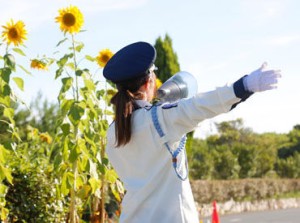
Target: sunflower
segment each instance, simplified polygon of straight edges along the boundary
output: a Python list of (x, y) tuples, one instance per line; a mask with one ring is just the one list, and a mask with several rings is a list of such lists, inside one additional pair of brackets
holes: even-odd
[(64, 8), (59, 10), (59, 16), (58, 16), (55, 18), (56, 22), (60, 24), (60, 28), (64, 33), (69, 32), (70, 34), (77, 33), (79, 32), (84, 22), (83, 14), (81, 12), (76, 6), (70, 6), (66, 8)]
[(26, 36), (27, 32), (25, 28), (25, 24), (21, 21), (17, 21), (15, 24), (12, 19), (8, 22), (7, 22), (6, 26), (2, 26), (4, 29), (3, 33), (2, 31), (2, 36), (7, 43), (8, 45), (12, 43), (16, 46), (23, 43), (24, 40), (26, 40)]
[(97, 63), (98, 63), (100, 67), (104, 67), (111, 58), (113, 55), (113, 54), (109, 49), (105, 49), (101, 51), (100, 51), (98, 56), (96, 57)]
[(156, 87), (159, 88), (161, 87), (162, 83), (160, 79), (158, 78), (156, 78)]
[(52, 142), (52, 137), (47, 133), (41, 133), (40, 136), (40, 138), (42, 142), (47, 142), (45, 143), (51, 144)]
[(47, 63), (44, 62), (44, 61), (36, 59), (32, 59), (31, 62), (31, 68), (39, 70), (48, 70)]

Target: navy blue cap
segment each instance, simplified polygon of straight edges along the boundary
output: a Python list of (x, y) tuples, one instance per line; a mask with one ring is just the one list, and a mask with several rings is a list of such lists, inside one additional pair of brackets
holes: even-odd
[(150, 44), (145, 42), (137, 42), (126, 46), (120, 50), (109, 60), (104, 68), (103, 73), (104, 77), (109, 80), (115, 83), (126, 81), (147, 75), (148, 70), (154, 62), (156, 58), (156, 51), (154, 47)]

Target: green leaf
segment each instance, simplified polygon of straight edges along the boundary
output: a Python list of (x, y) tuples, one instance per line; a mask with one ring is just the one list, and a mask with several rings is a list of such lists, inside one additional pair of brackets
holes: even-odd
[(61, 183), (61, 191), (63, 195), (67, 195), (69, 193), (69, 189), (67, 179), (67, 173), (66, 171), (63, 175)]
[(6, 54), (4, 57), (5, 64), (13, 70), (15, 70), (15, 66), (16, 64), (14, 56), (10, 54)]
[(86, 134), (84, 134), (84, 138), (88, 144), (89, 144), (93, 147), (91, 148), (96, 148), (96, 145), (92, 139)]
[(67, 136), (70, 132), (70, 124), (69, 123), (65, 123), (61, 125), (61, 129), (62, 129), (64, 135)]
[[(4, 146), (0, 144), (0, 163), (4, 163), (6, 159), (6, 157), (9, 153), (8, 150), (6, 150)], [(1, 191), (0, 193), (1, 195)]]
[(83, 81), (85, 82), (84, 83), (87, 88), (92, 91), (95, 90), (95, 84), (93, 83), (94, 82), (88, 79), (87, 79)]
[(12, 122), (15, 120), (13, 120), (14, 116), (14, 109), (7, 107), (9, 108), (4, 108), (3, 115), (6, 117)]
[(56, 70), (56, 74), (55, 79), (56, 79), (62, 75), (63, 69), (61, 66), (60, 68)]
[(83, 200), (87, 200), (86, 199), (88, 196), (91, 190), (91, 186), (89, 185), (83, 185), (79, 191), (78, 190), (77, 196)]
[(2, 68), (1, 70), (0, 68), (1, 78), (7, 83), (9, 83), (10, 77), (10, 75), (12, 72), (10, 68)]
[(112, 169), (108, 169), (105, 174), (105, 178), (108, 182), (112, 184), (115, 183), (118, 177), (117, 173)]
[(84, 178), (80, 176), (79, 175), (76, 179), (76, 188), (78, 189), (82, 187), (84, 183)]
[(104, 96), (105, 92), (105, 91), (103, 88), (102, 90), (98, 90), (96, 93), (96, 97), (99, 99)]
[(84, 73), (83, 72), (82, 70), (76, 70), (75, 74), (77, 75), (75, 76), (80, 76)]
[(72, 52), (71, 54), (65, 54), (58, 62), (57, 60), (57, 65), (60, 67), (62, 67), (67, 63), (68, 59), (73, 57), (73, 56)]
[(118, 202), (121, 201), (121, 198), (118, 192), (115, 184), (110, 184), (110, 188), (112, 193)]
[(79, 103), (75, 103), (71, 106), (68, 116), (73, 125), (77, 125), (79, 122), (79, 121), (83, 115), (84, 113), (84, 109)]
[(68, 137), (66, 137), (63, 143), (63, 147), (62, 156), (65, 161), (67, 161), (69, 158), (69, 154), (70, 152), (69, 147), (72, 147), (72, 144), (70, 142)]
[(62, 156), (60, 152), (59, 152), (55, 155), (53, 165), (55, 170), (57, 170), (60, 166), (63, 161), (63, 160)]
[(6, 178), (9, 183), (12, 184), (13, 184), (12, 181), (13, 178), (9, 169), (5, 168), (0, 162), (0, 182), (4, 179)]
[(79, 172), (85, 172), (87, 168), (88, 164), (88, 158), (89, 154), (84, 151), (80, 151), (82, 152), (82, 154), (79, 160), (78, 164), (78, 168)]
[(13, 48), (13, 51), (23, 56), (27, 56), (26, 55), (20, 48)]
[(0, 183), (0, 193), (1, 195), (5, 195), (7, 193), (8, 189), (8, 187)]
[(92, 62), (96, 61), (96, 58), (89, 55), (86, 55), (85, 58), (86, 59)]
[(61, 108), (62, 116), (63, 117), (65, 117), (68, 113), (71, 107), (74, 102), (74, 99), (68, 99), (70, 100), (63, 99), (65, 100), (62, 100), (60, 108)]
[(81, 51), (84, 46), (84, 44), (82, 42), (78, 44), (75, 48), (76, 51), (79, 52)]
[(72, 163), (76, 161), (80, 154), (79, 152), (78, 154), (77, 147), (76, 145), (73, 149), (72, 147), (69, 157), (69, 161)]
[(31, 72), (30, 72), (22, 66), (20, 65), (17, 66), (19, 67), (27, 74), (31, 75)]
[(96, 190), (101, 188), (101, 182), (100, 180), (93, 177), (89, 179), (89, 184), (90, 184), (92, 189), (92, 193), (94, 194)]
[(115, 113), (111, 111), (107, 110), (105, 110), (104, 113), (105, 114), (109, 116), (113, 116)]
[(6, 83), (3, 87), (3, 92), (2, 92), (4, 97), (7, 96), (9, 97), (9, 102), (10, 100), (11, 89), (10, 86), (7, 84)]
[(71, 77), (65, 77), (67, 78), (63, 78), (62, 81), (63, 85), (61, 89), (62, 94), (63, 93), (67, 91), (71, 88), (73, 82), (73, 78)]
[(71, 63), (67, 63), (66, 66), (73, 70), (75, 70), (75, 66), (73, 62), (69, 62)]
[(71, 188), (74, 184), (74, 179), (75, 181), (74, 174), (70, 172), (67, 172), (67, 182), (68, 188)]
[(20, 90), (24, 91), (24, 82), (22, 78), (18, 77), (14, 77), (13, 79), (15, 83), (16, 83)]
[(110, 188), (114, 196), (118, 202), (121, 202), (121, 198), (120, 194), (124, 195), (122, 194), (124, 194), (124, 190), (122, 185), (118, 180), (116, 183), (112, 184), (110, 184)]
[(10, 97), (11, 96), (7, 95), (3, 97), (0, 97), (0, 104), (4, 105), (8, 107), (10, 107)]
[(69, 39), (67, 38), (64, 39), (58, 42), (59, 43), (55, 46), (57, 47), (63, 43), (67, 40)]
[(0, 212), (1, 216), (0, 214), (1, 220), (3, 220), (7, 219), (8, 213), (9, 215), (9, 210), (8, 209), (3, 207), (2, 209), (1, 207), (1, 214)]

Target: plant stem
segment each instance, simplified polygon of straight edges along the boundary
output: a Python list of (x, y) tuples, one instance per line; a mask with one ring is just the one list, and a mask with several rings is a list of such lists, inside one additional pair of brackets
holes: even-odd
[(71, 196), (70, 213), (70, 223), (76, 223), (77, 214), (76, 205), (76, 186), (77, 170), (77, 161), (73, 162), (72, 171), (74, 175), (74, 180), (73, 187), (71, 189), (70, 196)]
[(78, 82), (78, 76), (76, 75), (77, 67), (76, 55), (75, 44), (74, 36), (72, 33), (72, 44), (73, 54), (74, 62), (75, 76), (76, 92), (76, 100), (78, 103), (79, 99), (79, 95)]
[[(70, 223), (76, 223), (77, 221), (76, 199), (76, 182), (78, 171), (77, 162), (77, 158), (72, 164), (72, 172), (74, 176), (74, 181), (70, 192), (71, 194), (70, 216)], [(78, 78), (76, 74), (77, 67), (76, 56), (75, 44), (74, 35), (72, 35), (72, 44), (73, 54), (74, 64), (76, 85), (75, 88), (76, 97), (75, 99), (78, 103), (79, 99), (79, 93)], [(75, 127), (74, 134), (76, 145), (78, 142), (78, 126), (73, 126)]]
[[(105, 199), (106, 187), (105, 174), (102, 174), (101, 178), (102, 178), (101, 196), (101, 201), (100, 206), (101, 210), (100, 214), (101, 212), (101, 222), (99, 223), (104, 223), (105, 221)], [(101, 159), (103, 159), (105, 155), (105, 145), (104, 138), (102, 138), (101, 141), (101, 149), (102, 147), (101, 154)]]

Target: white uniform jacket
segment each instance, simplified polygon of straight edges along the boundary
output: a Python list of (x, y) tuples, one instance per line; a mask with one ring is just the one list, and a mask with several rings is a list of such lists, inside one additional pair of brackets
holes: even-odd
[(155, 128), (151, 118), (151, 104), (144, 101), (137, 101), (137, 104), (144, 108), (135, 110), (132, 116), (132, 137), (130, 142), (124, 146), (119, 148), (115, 148), (115, 127), (113, 122), (107, 132), (107, 147), (106, 151), (109, 159), (125, 186), (126, 193), (122, 202), (122, 212), (120, 218), (120, 223), (198, 223), (199, 220), (192, 193), (190, 183), (188, 179), (183, 181), (178, 178), (172, 165), (171, 155), (164, 145), (165, 141), (172, 147), (178, 144), (183, 135), (193, 130), (201, 121), (229, 111), (238, 103), (244, 100), (252, 94), (244, 90), (242, 79), (229, 86), (220, 87), (213, 91), (198, 94), (192, 98), (180, 100), (175, 106), (158, 106), (157, 111), (158, 119), (162, 129), (165, 133), (165, 137), (160, 138)]

